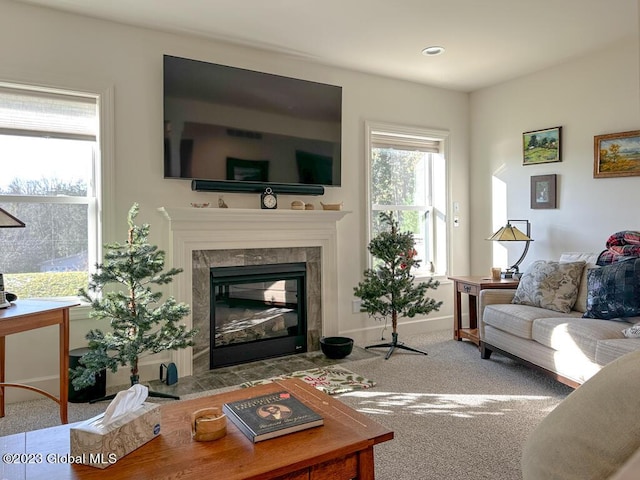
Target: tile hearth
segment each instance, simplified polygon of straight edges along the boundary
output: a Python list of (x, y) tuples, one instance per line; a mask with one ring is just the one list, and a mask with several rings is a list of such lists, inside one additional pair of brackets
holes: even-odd
[(169, 386), (157, 380), (149, 381), (149, 387), (155, 391), (177, 395), (183, 395), (238, 385), (248, 381), (260, 380), (281, 374), (292, 373), (296, 371), (338, 364), (346, 362), (371, 358), (380, 356), (379, 352), (369, 351), (355, 345), (352, 354), (343, 359), (330, 359), (318, 351), (262, 360), (245, 364), (211, 370), (200, 374), (180, 378), (177, 384)]

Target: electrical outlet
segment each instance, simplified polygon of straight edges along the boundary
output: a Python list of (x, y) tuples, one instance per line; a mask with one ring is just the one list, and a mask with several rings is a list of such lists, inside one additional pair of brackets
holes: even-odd
[(352, 305), (352, 313), (357, 314), (357, 313), (361, 313), (361, 308), (362, 300), (358, 299), (359, 300), (353, 300)]

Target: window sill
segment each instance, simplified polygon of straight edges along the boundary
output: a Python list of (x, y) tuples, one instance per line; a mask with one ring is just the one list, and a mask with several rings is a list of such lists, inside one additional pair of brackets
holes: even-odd
[(433, 274), (435, 275), (428, 274), (418, 275), (420, 274), (416, 275), (415, 276), (415, 281), (420, 282), (426, 282), (430, 279), (433, 279), (435, 281), (439, 281), (441, 284), (446, 283), (450, 283), (446, 274)]
[(92, 310), (91, 306), (87, 302), (82, 302), (79, 306), (70, 309), (70, 321), (86, 320), (90, 318), (90, 313)]

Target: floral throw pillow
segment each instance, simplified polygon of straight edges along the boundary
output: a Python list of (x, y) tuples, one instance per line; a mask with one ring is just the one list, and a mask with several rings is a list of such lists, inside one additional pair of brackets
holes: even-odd
[(610, 319), (620, 319), (640, 315), (640, 258), (634, 259), (632, 259), (604, 266), (588, 271), (587, 309), (583, 317), (587, 318)]
[(563, 263), (542, 260), (532, 263), (522, 276), (513, 299), (512, 303), (539, 307), (564, 313), (570, 312), (576, 301), (582, 272), (585, 266), (585, 261)]
[(623, 330), (622, 331), (623, 335), (628, 338), (640, 338), (640, 323), (638, 323), (634, 325)]

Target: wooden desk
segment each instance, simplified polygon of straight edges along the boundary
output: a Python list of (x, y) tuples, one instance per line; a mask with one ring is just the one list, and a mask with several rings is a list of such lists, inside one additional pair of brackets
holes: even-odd
[[(42, 300), (18, 300), (8, 308), (0, 310), (0, 417), (5, 417), (5, 400), (4, 391), (5, 387), (14, 387), (27, 389), (46, 396), (59, 404), (61, 422), (65, 424), (68, 422), (67, 413), (69, 366), (69, 309), (80, 303)], [(5, 336), (44, 327), (59, 324), (59, 349), (60, 391), (59, 398), (41, 389), (27, 385), (12, 383), (5, 383)], [(30, 352), (25, 352), (26, 356)]]
[[(42, 462), (19, 465), (24, 468), (17, 472), (14, 465), (4, 465), (11, 474), (11, 479), (101, 480), (130, 478), (138, 480), (179, 479), (183, 480), (209, 478), (229, 480), (303, 480), (345, 480), (349, 479), (374, 480), (374, 456), (373, 446), (393, 438), (394, 432), (296, 378), (244, 389), (240, 389), (212, 396), (163, 404), (160, 435), (105, 469), (57, 461), (70, 453), (70, 424), (0, 438), (0, 448), (10, 453), (40, 455)], [(202, 408), (220, 406), (224, 403), (277, 391), (286, 389), (324, 416), (324, 425), (253, 444), (232, 422), (227, 421), (227, 436), (210, 442), (196, 442), (191, 439), (190, 416), (193, 411)]]
[[(493, 280), (490, 278), (479, 276), (452, 276), (448, 278), (454, 281), (454, 339), (460, 341), (464, 338), (469, 340), (479, 346), (479, 337), (477, 325), (477, 299), (482, 289), (515, 289), (518, 285), (518, 280), (512, 279), (507, 279)], [(463, 328), (462, 323), (462, 303), (461, 295), (463, 293), (468, 295), (469, 309), (469, 328)]]

